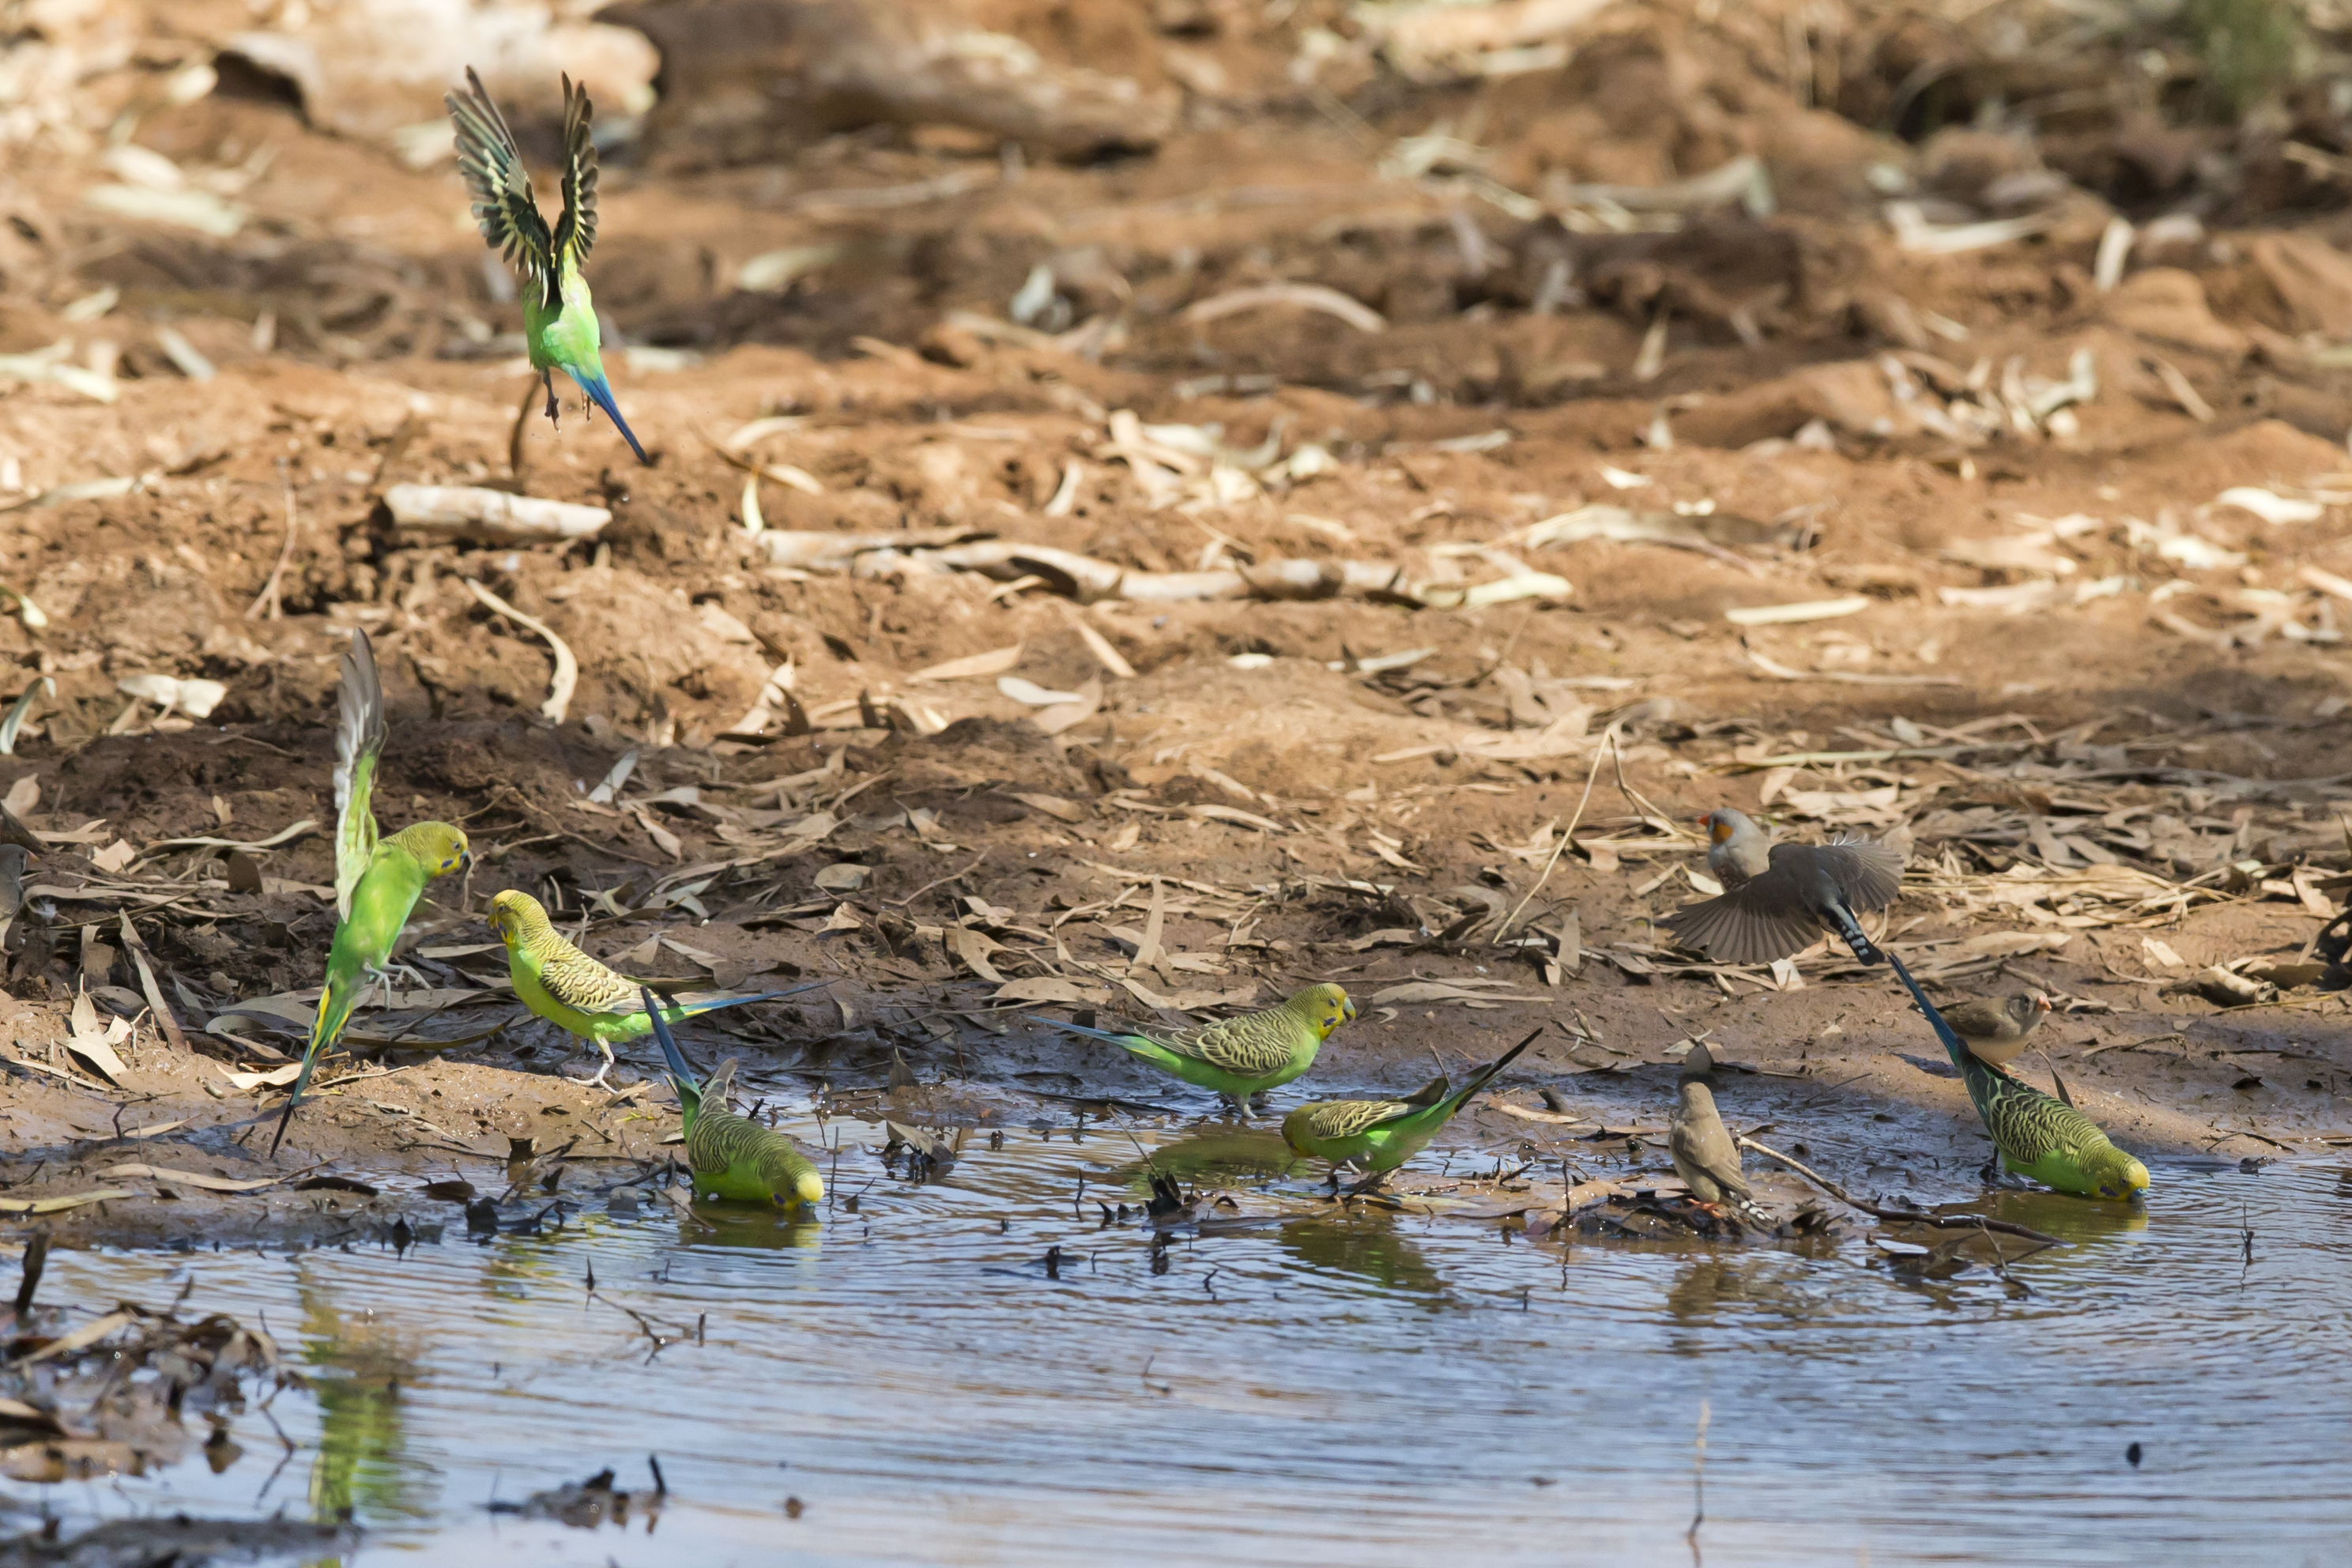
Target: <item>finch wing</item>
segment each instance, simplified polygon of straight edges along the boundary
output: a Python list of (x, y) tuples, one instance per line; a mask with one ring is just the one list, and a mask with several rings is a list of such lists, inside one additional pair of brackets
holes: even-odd
[(1884, 844), (1860, 839), (1842, 839), (1819, 847), (1815, 852), (1846, 898), (1850, 910), (1859, 912), (1876, 910), (1893, 903), (1900, 892), (1904, 858)]
[(373, 785), (387, 732), (379, 675), (369, 637), (363, 630), (356, 630), (341, 659), (338, 698), (339, 717), (333, 781), (337, 815), (335, 890), (340, 921), (350, 921), (354, 891), (373, 858), (379, 833), (372, 810)]
[(1802, 951), (1819, 939), (1822, 929), (1818, 919), (1791, 896), (1786, 882), (1769, 872), (1741, 888), (1682, 910), (1662, 921), (1683, 945), (1727, 963), (1768, 963)]

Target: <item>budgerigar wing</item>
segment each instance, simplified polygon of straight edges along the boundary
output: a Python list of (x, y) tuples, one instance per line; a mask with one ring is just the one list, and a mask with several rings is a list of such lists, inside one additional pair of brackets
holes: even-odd
[(1352, 1138), (1423, 1107), (1395, 1100), (1349, 1100), (1319, 1103), (1300, 1108), (1308, 1133), (1318, 1141), (1336, 1141)]
[(2017, 1163), (2030, 1165), (2059, 1151), (2080, 1152), (2105, 1136), (2078, 1110), (1994, 1068), (1983, 1068), (1990, 1080), (1983, 1107), (1984, 1118), (2000, 1151)]
[(557, 1001), (585, 1014), (632, 1015), (646, 1011), (638, 983), (624, 977), (559, 936), (541, 964), (540, 982)]
[(1151, 1032), (1148, 1037), (1177, 1055), (1190, 1057), (1240, 1077), (1256, 1077), (1278, 1071), (1290, 1062), (1297, 1044), (1290, 1032), (1299, 1026), (1277, 1008), (1170, 1032)]
[(583, 84), (574, 83), (566, 76), (564, 79), (564, 164), (562, 175), (563, 208), (552, 234), (552, 249), (559, 277), (564, 264), (583, 265), (594, 243), (597, 226), (596, 196), (598, 161), (592, 133), (593, 109)]
[[(538, 205), (520, 153), (510, 129), (473, 68), (467, 69), (467, 91), (445, 95), (445, 103), (456, 127), (457, 163), (472, 195), (472, 209), (485, 240), (523, 272), (526, 281), (540, 288), (550, 310), (560, 303), (555, 245)], [(567, 169), (567, 191), (572, 177)]]
[(386, 733), (381, 680), (370, 641), (364, 630), (356, 630), (341, 659), (338, 698), (339, 718), (333, 780), (337, 814), (335, 889), (340, 921), (350, 921), (354, 890), (373, 859), (379, 831), (372, 811), (373, 787)]

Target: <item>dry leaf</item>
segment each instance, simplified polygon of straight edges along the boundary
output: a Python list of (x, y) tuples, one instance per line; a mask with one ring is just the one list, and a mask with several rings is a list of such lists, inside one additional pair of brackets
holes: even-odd
[(1028, 806), (1065, 822), (1076, 823), (1084, 819), (1086, 809), (1078, 804), (1061, 797), (1040, 794), (1014, 793), (1011, 797)]
[(1008, 647), (938, 664), (918, 671), (908, 678), (910, 681), (940, 681), (1002, 675), (1017, 665), (1024, 654), (1025, 644), (1017, 643)]
[(988, 956), (991, 951), (999, 949), (1002, 945), (983, 934), (969, 928), (958, 927), (946, 931), (944, 941), (949, 950), (981, 979), (1001, 986), (1005, 978), (994, 968)]
[(114, 843), (101, 849), (93, 850), (90, 856), (91, 863), (99, 869), (109, 874), (117, 874), (122, 871), (136, 858), (137, 850), (125, 840), (117, 839)]
[(1726, 618), (1734, 624), (1745, 626), (1795, 624), (1841, 617), (1860, 613), (1871, 606), (1872, 599), (1857, 595), (1833, 599), (1767, 605), (1737, 607), (1726, 610)]
[(2151, 937), (2144, 937), (2141, 943), (2144, 955), (2151, 962), (2163, 966), (2174, 968), (2185, 967), (2186, 961), (2168, 943)]
[(1089, 986), (1061, 976), (1037, 976), (1018, 979), (1003, 984), (992, 999), (1000, 1003), (1054, 1003), (1101, 1006), (1109, 1004), (1110, 993), (1105, 986)]

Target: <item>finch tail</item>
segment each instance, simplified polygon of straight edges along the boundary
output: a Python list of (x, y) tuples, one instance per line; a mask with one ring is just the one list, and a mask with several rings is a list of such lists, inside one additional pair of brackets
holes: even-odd
[(584, 374), (567, 366), (567, 372), (591, 400), (606, 413), (641, 463), (650, 467), (650, 459), (621, 414), (613, 396), (606, 378), (601, 374)]
[(1838, 936), (1846, 943), (1857, 960), (1865, 964), (1874, 964), (1888, 959), (1888, 955), (1875, 946), (1863, 931), (1853, 915), (1842, 903), (1830, 903), (1823, 912)]
[(652, 1023), (652, 1031), (664, 1055), (675, 1088), (679, 1095), (684, 1121), (688, 1128), (698, 1115), (701, 1100), (700, 1088), (684, 1058), (663, 1014), (659, 1000), (648, 988), (640, 987), (642, 1000)]
[(269, 1155), (273, 1160), (290, 1123), (290, 1119), (321, 1056), (340, 1039), (359, 996), (359, 987), (365, 978), (364, 974), (340, 985), (331, 980), (322, 995), (312, 1035), (305, 1051), (299, 1071), (283, 1110), (270, 1145)]

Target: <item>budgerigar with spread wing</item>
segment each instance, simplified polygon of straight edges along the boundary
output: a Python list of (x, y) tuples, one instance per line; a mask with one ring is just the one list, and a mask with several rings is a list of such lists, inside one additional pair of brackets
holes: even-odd
[(369, 982), (385, 964), (427, 884), (471, 862), (465, 833), (445, 822), (420, 822), (381, 839), (372, 807), (373, 791), (387, 731), (378, 668), (365, 631), (355, 631), (341, 663), (337, 754), (333, 775), (337, 805), (336, 888), (339, 920), (331, 948), (325, 985), (299, 1071), (270, 1145), (273, 1158), (321, 1054), (337, 1043)]
[(596, 237), (597, 153), (592, 137), (593, 106), (583, 86), (564, 78), (562, 212), (551, 232), (540, 211), (512, 131), (471, 68), (467, 68), (467, 91), (448, 93), (444, 100), (457, 130), (457, 163), (472, 196), (472, 210), (487, 243), (521, 270), (527, 355), (547, 388), (546, 413), (551, 423), (559, 417), (552, 373), (561, 369), (578, 385), (593, 405), (607, 413), (641, 463), (651, 461), (620, 413), (601, 363), (599, 321), (582, 269)]

